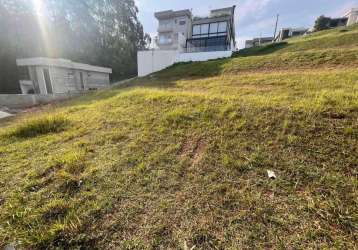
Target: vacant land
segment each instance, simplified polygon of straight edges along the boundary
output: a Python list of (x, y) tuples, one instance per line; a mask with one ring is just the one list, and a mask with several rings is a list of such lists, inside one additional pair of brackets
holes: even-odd
[[(321, 32), (310, 36), (291, 40), (286, 43), (242, 51), (230, 59), (178, 65), (149, 77), (135, 80), (126, 87), (94, 93), (63, 104), (20, 116), (0, 128), (0, 246), (10, 244), (26, 248), (171, 249), (257, 249), (353, 249), (357, 247), (358, 207), (358, 27)], [(278, 177), (274, 180), (268, 179), (267, 170), (273, 170)]]

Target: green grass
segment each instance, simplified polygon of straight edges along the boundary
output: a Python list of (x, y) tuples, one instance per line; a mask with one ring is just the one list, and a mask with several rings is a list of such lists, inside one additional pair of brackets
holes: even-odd
[(55, 133), (62, 132), (68, 124), (68, 122), (64, 117), (60, 116), (56, 115), (58, 116), (49, 116), (41, 118), (33, 119), (24, 122), (19, 125), (9, 132), (7, 136), (9, 137), (28, 138), (46, 134), (51, 133)]
[[(357, 171), (358, 139), (358, 86), (357, 27), (348, 32), (326, 31), (308, 37), (289, 40), (284, 48), (244, 53), (233, 58), (200, 63), (180, 64), (146, 78), (135, 79), (128, 86), (94, 93), (37, 112), (21, 115), (0, 127), (0, 247), (11, 244), (24, 248), (75, 249), (79, 248), (118, 249), (189, 249), (194, 246), (198, 249), (354, 249), (357, 241), (358, 213)], [(349, 34), (355, 34), (348, 47), (346, 40), (332, 42), (332, 46), (311, 47), (313, 40), (317, 43)], [(266, 170), (274, 170), (278, 178), (274, 180), (268, 179)]]

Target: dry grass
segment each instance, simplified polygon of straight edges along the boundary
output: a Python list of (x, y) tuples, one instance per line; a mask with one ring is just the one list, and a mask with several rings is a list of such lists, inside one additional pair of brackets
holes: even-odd
[[(42, 111), (57, 117), (62, 115), (70, 126), (60, 130), (44, 130), (31, 137), (6, 136), (20, 126), (31, 114), (19, 117), (0, 131), (0, 245), (13, 244), (23, 248), (74, 249), (78, 248), (125, 249), (211, 249), (355, 249), (357, 240), (358, 214), (357, 208), (358, 102), (358, 70), (354, 67), (358, 62), (351, 54), (353, 50), (348, 50), (349, 63), (342, 59), (336, 67), (332, 67), (337, 48), (337, 43), (333, 49), (307, 52), (302, 55), (325, 54), (325, 63), (319, 64), (313, 61), (314, 68), (308, 70), (298, 67), (293, 52), (274, 51), (267, 55), (252, 56), (187, 65), (179, 65), (148, 78), (137, 79), (128, 87), (99, 92)], [(275, 181), (267, 178), (266, 170), (274, 170), (278, 177)], [(260, 59), (271, 63), (269, 71), (262, 71)], [(276, 63), (276, 57), (287, 60), (286, 67)], [(321, 37), (329, 36), (330, 32), (322, 32)], [(308, 66), (311, 58), (302, 59)]]

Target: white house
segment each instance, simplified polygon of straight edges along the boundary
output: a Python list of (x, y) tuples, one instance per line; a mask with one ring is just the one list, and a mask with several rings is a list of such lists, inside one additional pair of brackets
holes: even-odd
[(254, 38), (251, 40), (246, 40), (245, 43), (245, 48), (250, 48), (259, 46), (268, 44), (273, 42), (274, 38), (275, 37), (262, 37), (258, 38)]
[(154, 15), (158, 21), (158, 30), (157, 28), (158, 35), (155, 40), (156, 44), (160, 50), (177, 50), (181, 48), (185, 47), (186, 39), (190, 38), (191, 34), (192, 18), (192, 14), (190, 10), (185, 10), (175, 11), (169, 10), (155, 13)]
[(345, 14), (344, 17), (348, 18), (347, 25), (348, 26), (358, 23), (358, 8), (353, 8)]
[(159, 49), (138, 52), (138, 76), (145, 76), (168, 67), (178, 62), (203, 61), (214, 59), (230, 57), (236, 48), (235, 27), (235, 6), (232, 7), (212, 10), (208, 17), (193, 17), (191, 10), (183, 10), (175, 11), (171, 10), (159, 12), (154, 14), (158, 22), (158, 35), (155, 40)]
[(76, 63), (69, 60), (62, 59), (40, 58), (29, 58), (25, 59), (18, 59), (17, 64), (19, 68), (20, 78), (20, 86), (23, 94), (50, 94), (73, 93), (80, 92), (86, 90), (93, 90), (107, 87), (110, 85), (110, 81), (109, 77), (112, 72), (112, 69), (89, 65), (88, 64)]
[(301, 36), (307, 33), (310, 30), (307, 28), (303, 28), (304, 27), (300, 28), (283, 28), (280, 30), (278, 35), (275, 39), (275, 41), (279, 41), (279, 42), (292, 37)]

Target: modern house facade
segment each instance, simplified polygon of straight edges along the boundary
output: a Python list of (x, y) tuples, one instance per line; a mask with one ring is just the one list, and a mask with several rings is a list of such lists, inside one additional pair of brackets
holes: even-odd
[(236, 48), (235, 25), (235, 12), (236, 6), (231, 7), (212, 10), (207, 17), (194, 17), (191, 11), (187, 9), (176, 11), (171, 10), (156, 12), (154, 15), (158, 21), (158, 34), (155, 39), (157, 48), (149, 51), (138, 51), (138, 76), (144, 76), (168, 67), (179, 62), (200, 61), (204, 61), (221, 58), (230, 57)]
[(235, 6), (232, 7), (212, 10), (208, 17), (193, 17), (192, 13), (189, 9), (177, 11), (170, 10), (159, 12), (154, 14), (158, 22), (158, 35), (156, 39), (156, 44), (160, 50), (177, 50), (190, 53), (195, 52), (222, 51), (235, 50), (235, 24), (234, 20), (235, 12)]
[(190, 38), (186, 40), (186, 52), (196, 52), (219, 51), (231, 51), (235, 50), (236, 45), (235, 34), (235, 23), (234, 19), (235, 15), (235, 6), (232, 7), (219, 9), (211, 11), (209, 16), (203, 18), (197, 17), (193, 19), (191, 31), (188, 33), (191, 34)]
[(347, 22), (347, 26), (354, 25), (352, 24), (357, 24), (358, 22), (358, 8), (353, 8), (345, 14), (344, 17), (348, 19)]
[(74, 93), (88, 90), (92, 90), (104, 88), (110, 86), (110, 79), (109, 77), (112, 72), (111, 68), (106, 68), (79, 63), (72, 62), (72, 61), (63, 59), (41, 58), (28, 58), (26, 59), (18, 59), (17, 64), (19, 68), (20, 78), (20, 85), (22, 94), (40, 94), (44, 95), (51, 94)]

